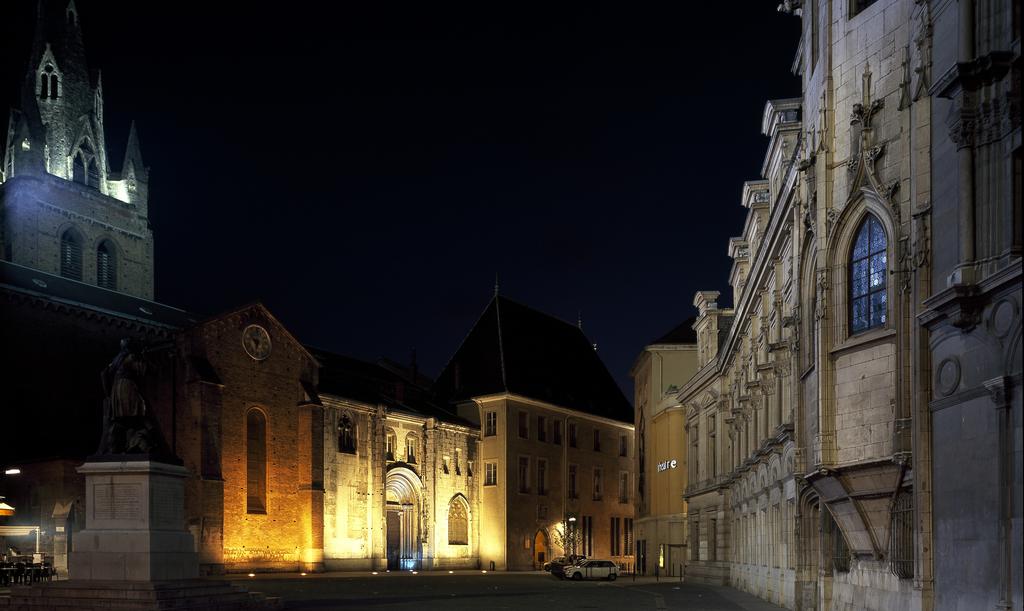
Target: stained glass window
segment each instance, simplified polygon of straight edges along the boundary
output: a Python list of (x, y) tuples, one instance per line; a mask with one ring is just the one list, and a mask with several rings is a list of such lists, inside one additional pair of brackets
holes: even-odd
[(887, 243), (886, 236), (881, 224), (875, 216), (869, 214), (864, 220), (857, 232), (851, 257), (849, 273), (850, 281), (850, 326), (852, 334), (885, 324), (887, 308), (886, 297)]

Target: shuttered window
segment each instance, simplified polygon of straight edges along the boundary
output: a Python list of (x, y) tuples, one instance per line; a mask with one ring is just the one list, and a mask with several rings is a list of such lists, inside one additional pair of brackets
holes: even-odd
[(117, 285), (116, 252), (112, 243), (108, 240), (104, 240), (97, 248), (96, 261), (97, 259), (97, 284), (99, 287), (111, 290), (117, 290)]
[(68, 229), (61, 235), (61, 250), (60, 275), (63, 277), (81, 281), (82, 277), (82, 236), (74, 229)]

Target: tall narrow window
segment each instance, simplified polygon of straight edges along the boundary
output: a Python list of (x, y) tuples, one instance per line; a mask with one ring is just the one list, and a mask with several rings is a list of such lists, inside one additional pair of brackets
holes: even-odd
[(414, 465), (417, 461), (417, 453), (418, 439), (415, 435), (409, 434), (406, 439), (406, 462)]
[(338, 452), (352, 454), (356, 454), (356, 437), (355, 426), (350, 417), (346, 413), (339, 418), (338, 427)]
[(552, 442), (557, 445), (562, 445), (562, 422), (559, 420), (554, 420), (552, 424)]
[(850, 327), (853, 334), (885, 324), (887, 307), (886, 299), (887, 239), (881, 224), (875, 216), (868, 214), (857, 232), (850, 260), (849, 276), (850, 280)]
[(902, 579), (909, 579), (914, 577), (914, 555), (913, 498), (911, 492), (902, 489), (897, 495), (892, 510), (890, 534), (890, 567), (893, 574)]
[(456, 475), (462, 475), (461, 466), (461, 450), (456, 447), (454, 457), (454, 471)]
[(497, 414), (493, 411), (487, 411), (485, 414), (484, 436), (496, 436), (496, 426)]
[(70, 228), (61, 235), (61, 250), (60, 275), (67, 278), (80, 281), (82, 277), (82, 237), (75, 229)]
[(629, 502), (629, 473), (623, 470), (619, 475), (619, 485), (618, 498), (619, 502), (624, 504)]
[(622, 433), (619, 438), (619, 457), (627, 457), (628, 453), (628, 437)]
[(530, 466), (528, 457), (519, 457), (518, 462), (518, 477), (519, 493), (526, 493), (530, 492), (529, 475)]
[(543, 459), (537, 459), (537, 478), (536, 482), (537, 492), (538, 495), (546, 495), (547, 491), (547, 485), (546, 487), (547, 479), (546, 475), (547, 465), (547, 461)]
[(603, 474), (601, 468), (594, 468), (593, 475), (593, 494), (592, 496), (593, 500), (601, 500), (603, 495)]
[(546, 418), (543, 416), (537, 416), (537, 437), (538, 441), (546, 441), (547, 435), (547, 431)]
[(469, 529), (468, 520), (468, 512), (464, 502), (461, 498), (457, 497), (452, 499), (449, 505), (448, 518), (448, 545), (467, 545)]
[(601, 452), (601, 435), (600, 430), (595, 428), (593, 432), (593, 450), (597, 452)]
[(97, 248), (97, 285), (102, 288), (113, 290), (117, 289), (116, 276), (116, 253), (113, 244), (108, 240), (103, 240)]
[(256, 409), (251, 409), (247, 415), (246, 437), (247, 463), (247, 513), (266, 513), (266, 421), (262, 412)]
[(518, 414), (518, 434), (520, 438), (525, 439), (529, 439), (529, 414), (521, 410)]
[(484, 486), (495, 486), (497, 483), (497, 464), (493, 462), (485, 463), (485, 477)]
[(57, 99), (58, 95), (59, 82), (56, 74), (50, 74), (50, 95), (51, 99)]
[(87, 181), (85, 160), (82, 153), (78, 152), (74, 157), (73, 161), (72, 180), (77, 183), (86, 185)]
[(395, 432), (392, 430), (388, 430), (386, 438), (386, 460), (395, 460), (395, 456), (397, 439)]
[(568, 497), (572, 499), (578, 498), (578, 470), (576, 465), (569, 465), (568, 470)]
[(577, 447), (577, 425), (574, 423), (569, 423), (568, 428), (568, 438), (569, 446), (575, 448)]

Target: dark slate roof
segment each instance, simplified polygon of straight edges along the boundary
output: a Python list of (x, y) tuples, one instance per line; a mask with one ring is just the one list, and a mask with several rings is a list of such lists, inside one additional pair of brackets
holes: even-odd
[(51, 274), (5, 261), (0, 261), (0, 287), (28, 294), (35, 294), (53, 300), (121, 317), (131, 318), (144, 323), (174, 328), (184, 328), (196, 323), (200, 317), (170, 306)]
[[(330, 395), (372, 405), (382, 404), (391, 410), (468, 426), (476, 426), (459, 416), (441, 402), (437, 401), (428, 387), (414, 382), (412, 376), (401, 375), (391, 363), (372, 363), (314, 348), (307, 348), (321, 364), (317, 391), (321, 396)], [(430, 382), (425, 376), (416, 375), (415, 380)]]
[(697, 343), (696, 331), (692, 328), (697, 318), (691, 317), (686, 320), (659, 338), (649, 343), (653, 345), (664, 344), (693, 344)]
[(496, 296), (488, 305), (434, 385), (438, 397), (451, 403), (489, 394), (509, 392), (593, 415), (630, 423), (634, 421), (633, 407), (625, 397), (599, 357), (592, 344), (578, 327), (502, 296)]

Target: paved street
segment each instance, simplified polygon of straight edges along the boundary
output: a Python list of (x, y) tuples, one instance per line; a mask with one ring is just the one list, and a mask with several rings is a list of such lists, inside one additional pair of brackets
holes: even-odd
[(543, 573), (483, 573), (476, 571), (459, 571), (454, 574), (443, 572), (374, 574), (335, 573), (304, 576), (292, 575), (265, 575), (235, 581), (251, 590), (285, 598), (287, 609), (447, 609), (531, 609), (535, 610), (592, 609), (675, 609), (719, 611), (766, 611), (782, 609), (730, 588), (703, 586), (662, 580), (659, 584), (649, 577), (632, 581), (626, 576), (615, 582), (573, 582), (559, 580)]

